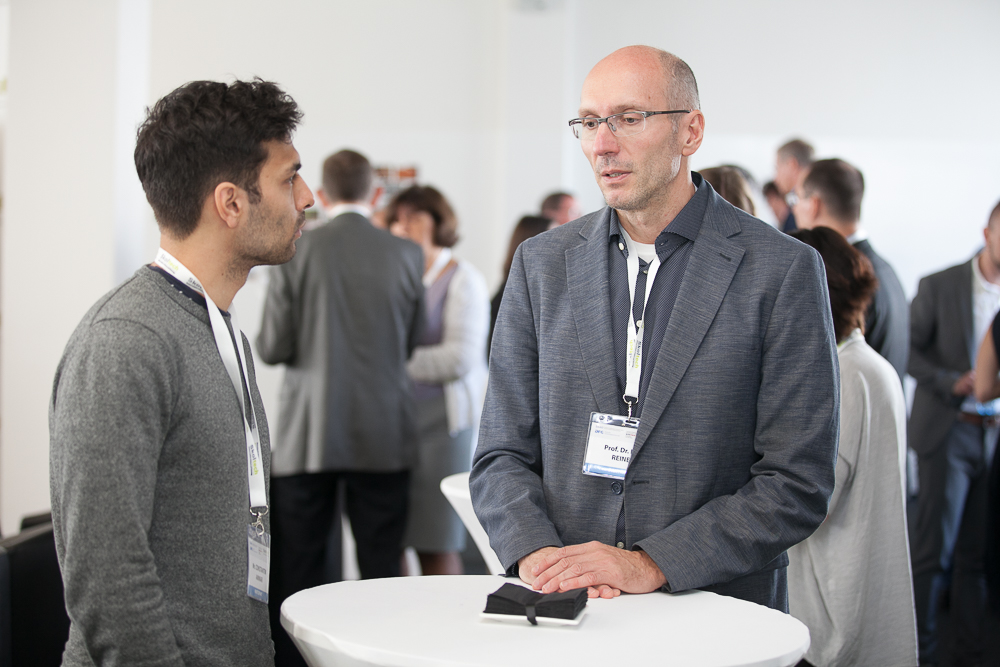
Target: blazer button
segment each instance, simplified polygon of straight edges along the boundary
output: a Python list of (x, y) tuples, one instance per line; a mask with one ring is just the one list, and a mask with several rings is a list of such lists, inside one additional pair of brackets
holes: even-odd
[(621, 495), (623, 488), (622, 484), (618, 481), (614, 481), (611, 486), (612, 490), (615, 495)]

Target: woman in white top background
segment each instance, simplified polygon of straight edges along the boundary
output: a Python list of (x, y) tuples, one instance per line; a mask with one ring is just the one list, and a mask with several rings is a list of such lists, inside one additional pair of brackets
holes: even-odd
[(487, 379), (487, 338), (490, 320), (490, 301), (484, 277), (469, 263), (454, 258), (450, 249), (457, 241), (457, 220), (450, 205), (441, 193), (430, 186), (413, 186), (397, 194), (387, 208), (386, 217), (393, 234), (412, 240), (423, 249), (425, 261), (424, 285), (427, 314), (425, 329), (408, 364), (408, 373), (414, 382), (419, 440), (417, 466), (411, 471), (409, 519), (403, 545), (416, 549), (423, 574), (463, 574), (460, 553), (465, 545), (465, 527), (440, 490), (439, 483), (446, 475), (469, 471)]
[(866, 344), (862, 331), (866, 308), (878, 284), (871, 263), (837, 232), (821, 226), (810, 230), (797, 230), (790, 235), (817, 249), (825, 262), (841, 375), (841, 421), (835, 486), (826, 520), (811, 537), (789, 550), (788, 587), (790, 613), (810, 627), (811, 644), (804, 661), (817, 667), (848, 666), (912, 666), (917, 664), (916, 628), (905, 511), (905, 434), (906, 410), (900, 379), (890, 364)]

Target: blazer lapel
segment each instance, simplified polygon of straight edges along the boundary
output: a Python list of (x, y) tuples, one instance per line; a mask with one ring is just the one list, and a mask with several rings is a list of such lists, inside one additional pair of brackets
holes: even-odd
[(975, 367), (975, 355), (978, 350), (974, 333), (973, 308), (973, 296), (972, 283), (975, 273), (971, 263), (977, 261), (978, 254), (967, 263), (967, 271), (962, 272), (962, 282), (957, 286), (959, 297), (958, 302), (960, 311), (962, 332), (966, 345), (970, 369)]
[(738, 219), (713, 199), (706, 214), (701, 232), (695, 241), (686, 271), (655, 364), (643, 406), (640, 425), (633, 451), (634, 458), (671, 399), (713, 321), (724, 298), (745, 252), (743, 248), (729, 241), (727, 237), (740, 232)]
[(586, 241), (565, 251), (568, 290), (584, 365), (599, 411), (607, 413), (616, 413), (618, 409), (617, 377), (614, 362), (614, 354), (610, 353), (613, 343), (608, 270), (608, 226), (610, 222), (610, 208), (605, 208), (602, 214), (595, 216), (594, 222), (581, 230), (581, 235)]

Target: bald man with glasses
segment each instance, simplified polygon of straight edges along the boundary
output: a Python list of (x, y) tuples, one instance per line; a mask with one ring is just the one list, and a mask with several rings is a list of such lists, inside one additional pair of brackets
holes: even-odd
[(688, 164), (703, 139), (705, 122), (693, 73), (681, 59), (650, 47), (625, 47), (596, 64), (584, 82), (579, 117), (570, 121), (608, 206), (523, 243), (515, 255), (494, 334), (488, 394), (470, 483), (476, 510), (505, 569), (545, 593), (585, 587), (591, 596), (702, 588), (787, 611), (786, 549), (807, 537), (824, 519), (833, 485), (839, 422), (839, 383), (834, 336), (822, 262), (814, 251), (726, 203)]

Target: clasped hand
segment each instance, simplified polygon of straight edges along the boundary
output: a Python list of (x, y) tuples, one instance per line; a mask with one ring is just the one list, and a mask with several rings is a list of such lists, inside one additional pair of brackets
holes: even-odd
[(666, 583), (665, 577), (653, 560), (643, 550), (629, 551), (609, 546), (600, 542), (591, 542), (559, 548), (553, 547), (544, 547), (522, 558), (519, 562), (519, 575), (523, 581), (542, 593), (550, 593), (587, 587), (589, 597), (613, 598), (623, 593), (645, 593), (655, 591)]

